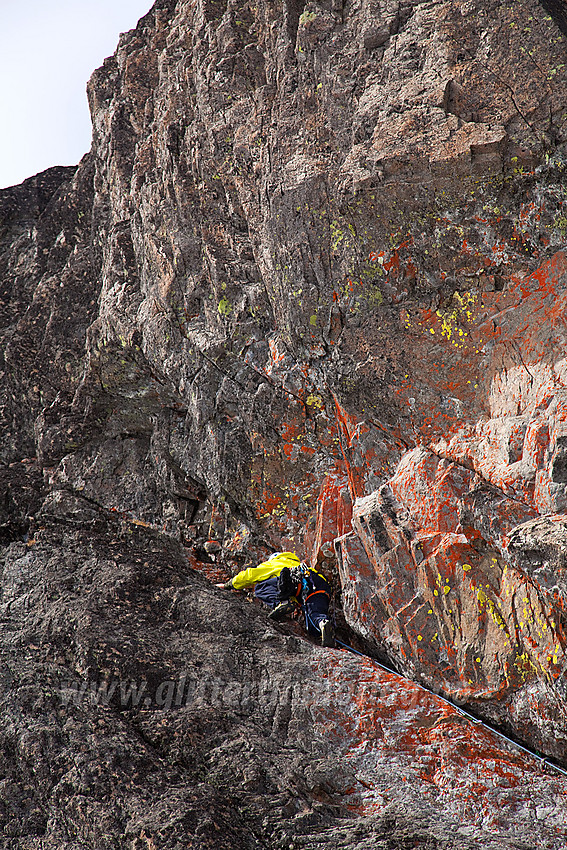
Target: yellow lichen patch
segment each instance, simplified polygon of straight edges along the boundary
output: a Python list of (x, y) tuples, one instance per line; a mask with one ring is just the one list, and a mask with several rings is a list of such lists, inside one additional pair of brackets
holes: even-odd
[(489, 614), (497, 626), (502, 629), (507, 631), (506, 624), (501, 611), (496, 603), (479, 587), (477, 590), (477, 599), (480, 606), (485, 606)]
[(514, 661), (514, 665), (524, 683), (530, 673), (537, 673), (537, 668), (530, 657), (527, 652), (520, 654), (518, 653)]
[(313, 393), (307, 397), (306, 402), (307, 405), (316, 407), (321, 410), (323, 407), (323, 400), (321, 396)]
[(452, 341), (453, 336), (460, 337), (467, 336), (467, 332), (462, 329), (461, 324), (464, 321), (471, 322), (474, 318), (474, 314), (472, 309), (476, 303), (478, 296), (473, 292), (465, 292), (463, 293), (455, 293), (453, 297), (453, 308), (445, 311), (437, 310), (436, 314), (440, 322), (442, 335), (448, 340)]

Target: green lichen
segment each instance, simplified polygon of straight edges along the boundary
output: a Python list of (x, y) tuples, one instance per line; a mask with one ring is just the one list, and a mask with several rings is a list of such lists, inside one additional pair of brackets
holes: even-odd
[(372, 308), (378, 307), (382, 305), (384, 301), (383, 295), (381, 291), (378, 287), (370, 287), (367, 293), (367, 302), (369, 307)]
[(554, 220), (553, 226), (559, 230), (563, 239), (567, 234), (567, 217), (564, 215), (557, 215)]
[(220, 300), (218, 304), (218, 310), (219, 314), (223, 316), (228, 317), (232, 311), (232, 307), (230, 303), (224, 295)]
[(300, 25), (304, 26), (308, 23), (313, 21), (316, 19), (316, 15), (313, 11), (309, 11), (305, 10), (301, 15), (299, 19)]
[(334, 251), (336, 251), (343, 240), (344, 240), (345, 236), (344, 232), (341, 229), (338, 222), (335, 220), (333, 220), (330, 225), (331, 245)]

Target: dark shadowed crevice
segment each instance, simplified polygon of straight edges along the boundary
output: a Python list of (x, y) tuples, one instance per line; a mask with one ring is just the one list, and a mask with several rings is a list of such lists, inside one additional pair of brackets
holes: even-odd
[(291, 40), (292, 44), (295, 44), (299, 22), (299, 19), (305, 6), (305, 0), (285, 0), (284, 5), (284, 19), (287, 31)]
[(553, 19), (564, 35), (567, 35), (567, 3), (562, 0), (539, 0), (540, 4)]

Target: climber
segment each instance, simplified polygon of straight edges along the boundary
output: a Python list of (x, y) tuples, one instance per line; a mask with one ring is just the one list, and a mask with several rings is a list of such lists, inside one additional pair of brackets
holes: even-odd
[(280, 607), (282, 615), (289, 610), (286, 606), (295, 599), (299, 601), (303, 612), (308, 633), (321, 638), (321, 645), (326, 646), (334, 646), (334, 637), (332, 624), (329, 618), (329, 608), (331, 587), (326, 578), (316, 570), (301, 563), (300, 567), (283, 568), (278, 579), (279, 597), (282, 601), (269, 616), (276, 618)]
[(276, 552), (258, 566), (245, 569), (233, 577), (229, 582), (217, 585), (217, 587), (228, 589), (241, 590), (254, 586), (254, 594), (276, 614), (275, 619), (293, 609), (293, 605), (289, 605), (285, 613), (281, 607), (282, 599), (279, 594), (278, 585), (278, 578), (283, 568), (300, 568), (300, 560), (293, 552)]
[(326, 579), (317, 571), (302, 564), (297, 556), (291, 552), (277, 552), (260, 565), (243, 570), (226, 583), (216, 584), (218, 588), (240, 590), (253, 586), (255, 595), (271, 609), (269, 617), (277, 620), (292, 612), (298, 603), (303, 612), (308, 633), (319, 638), (322, 646), (334, 646), (333, 628), (328, 615), (330, 596), (330, 586)]

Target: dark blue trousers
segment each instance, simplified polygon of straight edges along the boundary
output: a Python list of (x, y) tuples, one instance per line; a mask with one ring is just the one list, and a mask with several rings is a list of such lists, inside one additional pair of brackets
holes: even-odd
[[(309, 576), (310, 588), (303, 593), (302, 608), (305, 618), (306, 628), (311, 635), (320, 636), (320, 622), (329, 619), (329, 605), (330, 599), (329, 595), (330, 587), (327, 581), (316, 573), (311, 572)], [(255, 596), (272, 609), (282, 601), (278, 592), (278, 577), (274, 576), (257, 583), (254, 589)]]
[(274, 576), (259, 582), (255, 585), (254, 592), (255, 596), (258, 598), (272, 609), (281, 601), (278, 592), (278, 576)]
[(319, 626), (322, 621), (329, 619), (330, 589), (329, 583), (321, 576), (314, 572), (310, 572), (310, 579), (313, 589), (305, 595), (303, 602), (303, 609), (305, 616), (306, 626), (309, 633), (315, 636), (320, 636), (321, 632)]

